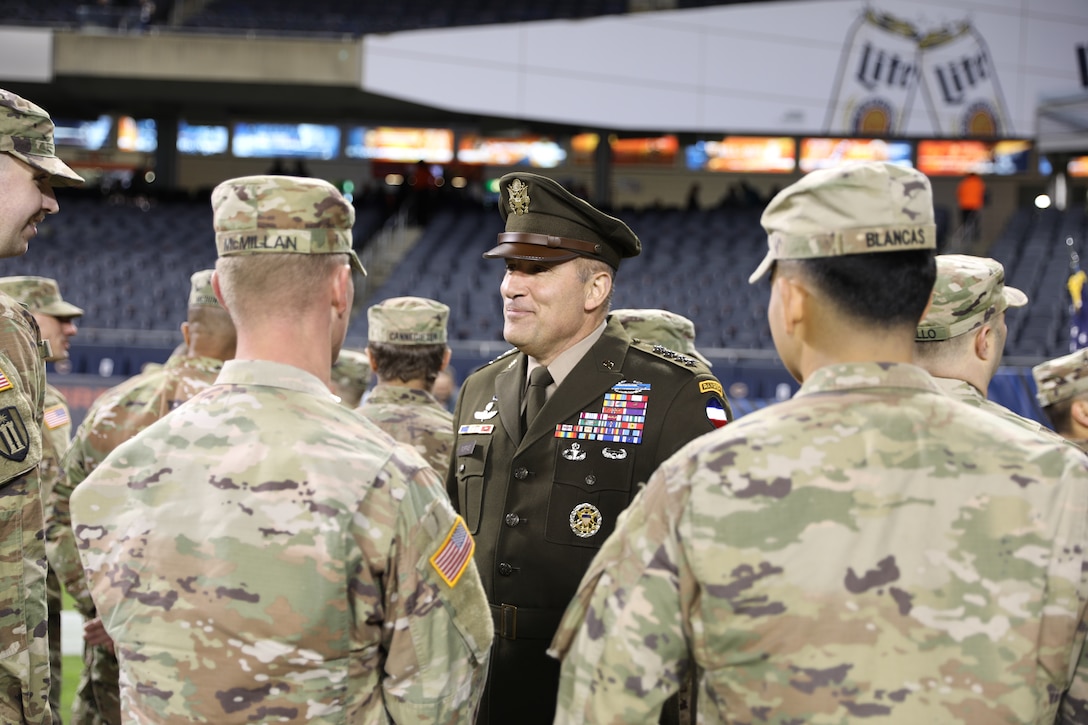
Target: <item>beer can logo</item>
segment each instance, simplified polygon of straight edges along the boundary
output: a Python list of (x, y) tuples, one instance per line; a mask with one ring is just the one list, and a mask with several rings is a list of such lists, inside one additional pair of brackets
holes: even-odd
[(964, 22), (931, 31), (918, 42), (922, 50), (923, 93), (931, 120), (934, 132), (940, 135), (989, 137), (1009, 135), (1013, 133), (1008, 121), (1009, 116), (992, 58), (984, 39), (970, 23)]

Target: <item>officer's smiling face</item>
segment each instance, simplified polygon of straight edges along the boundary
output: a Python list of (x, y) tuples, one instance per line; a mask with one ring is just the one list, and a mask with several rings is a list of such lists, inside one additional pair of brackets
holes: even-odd
[(50, 184), (50, 175), (8, 154), (0, 153), (0, 257), (19, 256), (27, 251), (29, 241), (37, 232), (37, 224), (48, 214), (55, 213), (60, 209)]
[(500, 288), (504, 306), (504, 338), (508, 342), (545, 365), (549, 364), (561, 353), (583, 338), (595, 327), (597, 318), (591, 312), (597, 307), (593, 278), (587, 280), (580, 274), (578, 260), (553, 263), (515, 259), (507, 259), (506, 272)]

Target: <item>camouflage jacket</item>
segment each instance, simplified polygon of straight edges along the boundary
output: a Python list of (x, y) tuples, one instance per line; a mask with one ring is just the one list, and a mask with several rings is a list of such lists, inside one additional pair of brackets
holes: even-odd
[(419, 452), (437, 472), (444, 475), (449, 465), (454, 440), (453, 417), (431, 394), (425, 391), (397, 386), (378, 384), (357, 411), (398, 441), (409, 445)]
[(699, 716), (705, 722), (854, 723), (865, 717), (887, 723), (1053, 723), (1060, 710), (1069, 722), (1085, 722), (1088, 666), (1080, 657), (1088, 622), (1088, 466), (1082, 454), (943, 395), (927, 373), (912, 365), (872, 363), (827, 366), (811, 376), (792, 400), (755, 412), (688, 445), (659, 468), (593, 562), (551, 646), (563, 658), (558, 723), (646, 722), (683, 677), (689, 660), (697, 666)]
[(0, 649), (3, 653), (0, 669), (0, 723), (52, 723), (48, 700), (49, 680), (49, 658), (46, 628), (44, 521), (39, 464), (42, 459), (42, 421), (45, 381), (37, 326), (32, 316), (10, 296), (0, 293)]
[(65, 485), (61, 479), (65, 475), (62, 462), (70, 442), (71, 434), (71, 420), (69, 408), (63, 394), (52, 385), (47, 383), (45, 393), (42, 437), (43, 453), (39, 468), (41, 477), (41, 494), (46, 516), (46, 538), (45, 545), (47, 558), (51, 564), (57, 557), (58, 543), (62, 538), (62, 527), (57, 525), (53, 511), (57, 485), (64, 491)]
[(83, 571), (72, 536), (69, 503), (72, 492), (116, 447), (153, 423), (194, 395), (212, 384), (224, 363), (214, 358), (173, 356), (164, 365), (133, 377), (101, 394), (91, 407), (75, 434), (64, 460), (65, 475), (59, 482), (50, 501), (50, 564), (84, 616), (93, 616), (94, 610), (87, 588)]
[(1061, 437), (1037, 421), (1018, 415), (1013, 411), (987, 398), (975, 387), (965, 381), (934, 376), (934, 381), (946, 394), (970, 405), (990, 412), (1014, 423), (1026, 429), (1040, 434), (1054, 442), (1064, 442)]
[(470, 722), (477, 703), (492, 637), (489, 611), (472, 555), (473, 540), (446, 498), (439, 478), (414, 451), (399, 445), (353, 411), (340, 406), (322, 381), (297, 368), (277, 363), (234, 360), (226, 364), (216, 384), (117, 449), (74, 492), (71, 503), (76, 536), (99, 614), (116, 644), (121, 669), (122, 707), (133, 723), (210, 721), (222, 725), (272, 719), (311, 724), (359, 722), (436, 723)]

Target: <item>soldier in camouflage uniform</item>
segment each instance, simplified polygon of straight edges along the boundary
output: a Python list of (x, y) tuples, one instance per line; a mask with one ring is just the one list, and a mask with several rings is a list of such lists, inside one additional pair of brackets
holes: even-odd
[(563, 658), (557, 723), (646, 723), (690, 667), (699, 674), (699, 721), (747, 723), (1029, 723), (1088, 722), (1086, 666), (1081, 657), (1088, 619), (1088, 464), (1080, 452), (945, 395), (926, 372), (911, 364), (915, 331), (933, 288), (935, 228), (929, 180), (916, 170), (873, 161), (812, 172), (774, 197), (762, 215), (770, 250), (751, 281), (770, 273), (768, 323), (786, 368), (803, 384), (792, 400), (762, 409), (693, 442), (659, 468), (596, 557), (553, 642), (552, 653)]
[(926, 315), (917, 327), (915, 341), (915, 359), (917, 364), (931, 374), (939, 387), (953, 397), (996, 414), (1028, 429), (1056, 439), (1053, 433), (1036, 421), (1023, 417), (986, 397), (987, 389), (1001, 362), (1007, 333), (1005, 317), (1008, 308), (1018, 308), (1027, 304), (1028, 298), (1021, 290), (1004, 285), (1004, 267), (994, 259), (957, 254), (937, 256), (937, 276), (932, 301)]
[[(46, 351), (32, 314), (8, 295), (0, 292), (0, 646), (0, 723), (48, 725), (53, 717), (49, 704), (50, 670), (45, 581), (47, 572), (39, 466), (43, 455), (44, 358)], [(60, 211), (52, 187), (80, 184), (84, 180), (54, 155), (53, 124), (43, 108), (0, 88), (0, 258), (24, 255), (44, 216)]]
[(330, 389), (340, 400), (340, 404), (350, 409), (357, 408), (369, 386), (372, 374), (369, 360), (365, 352), (347, 349), (342, 349), (331, 370)]
[(224, 181), (211, 194), (218, 251), (216, 290), (238, 327), (238, 359), (226, 363), (215, 384), (114, 451), (73, 493), (72, 518), (95, 604), (116, 647), (122, 670), (122, 707), (129, 722), (292, 723), (457, 723), (471, 720), (486, 668), (491, 634), (486, 602), (472, 556), (473, 540), (447, 500), (439, 479), (422, 458), (338, 403), (329, 390), (330, 370), (347, 331), (353, 296), (352, 268), (363, 271), (350, 245), (354, 209), (332, 185), (316, 179), (259, 175)]
[(1032, 370), (1037, 392), (1035, 397), (1057, 433), (1082, 450), (1088, 452), (1088, 347), (1067, 355), (1036, 365)]
[[(29, 310), (38, 325), (42, 340), (48, 343), (49, 351), (46, 363), (68, 360), (69, 339), (78, 333), (75, 320), (83, 315), (82, 309), (62, 299), (56, 280), (42, 277), (18, 276), (0, 279), (0, 291), (9, 295)], [(47, 381), (44, 399), (42, 458), (40, 465), (41, 495), (45, 508), (46, 528), (46, 552), (48, 561), (54, 558), (55, 528), (50, 514), (55, 485), (63, 474), (61, 461), (71, 438), (71, 418), (66, 399), (61, 392)], [(61, 724), (60, 701), (62, 685), (61, 622), (62, 597), (60, 583), (53, 567), (48, 567), (46, 583), (50, 658), (50, 703), (54, 724)]]
[(449, 465), (454, 436), (453, 417), (431, 394), (437, 375), (449, 362), (451, 352), (447, 344), (448, 306), (434, 300), (415, 297), (390, 298), (368, 309), (368, 354), (371, 368), (377, 373), (378, 383), (359, 409), (359, 413), (397, 440), (415, 448), (437, 472), (445, 473)]
[(57, 487), (53, 505), (54, 525), (59, 531), (53, 564), (80, 611), (87, 619), (83, 669), (73, 705), (73, 725), (119, 725), (121, 718), (118, 659), (96, 616), (73, 536), (69, 505), (73, 489), (81, 484), (114, 449), (213, 383), (224, 362), (235, 355), (236, 333), (228, 313), (218, 303), (211, 285), (212, 270), (202, 270), (191, 275), (187, 317), (181, 326), (185, 350), (171, 356), (164, 365), (150, 369), (104, 392), (94, 403), (79, 427), (64, 462), (66, 476)]
[(637, 342), (641, 340), (651, 342), (676, 352), (696, 358), (708, 367), (712, 367), (712, 363), (695, 348), (695, 324), (686, 317), (664, 309), (615, 309), (611, 314)]

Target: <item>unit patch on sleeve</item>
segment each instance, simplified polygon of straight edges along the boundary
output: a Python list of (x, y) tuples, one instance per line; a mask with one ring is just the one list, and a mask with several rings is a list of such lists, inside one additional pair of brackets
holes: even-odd
[(724, 426), (728, 423), (728, 419), (725, 408), (720, 400), (716, 398), (710, 398), (706, 404), (706, 415), (715, 428), (720, 428)]
[(0, 368), (0, 392), (2, 392), (13, 388), (13, 385), (8, 377), (4, 371)]
[(0, 408), (0, 455), (9, 460), (22, 462), (26, 457), (30, 448), (30, 441), (25, 424), (17, 408), (10, 406)]
[(431, 564), (441, 577), (450, 587), (454, 586), (467, 568), (471, 560), (475, 547), (475, 543), (466, 527), (463, 519), (459, 515), (443, 543), (430, 559)]
[(70, 417), (67, 409), (62, 405), (57, 405), (49, 408), (44, 411), (43, 422), (48, 429), (53, 430), (61, 427), (70, 423)]

